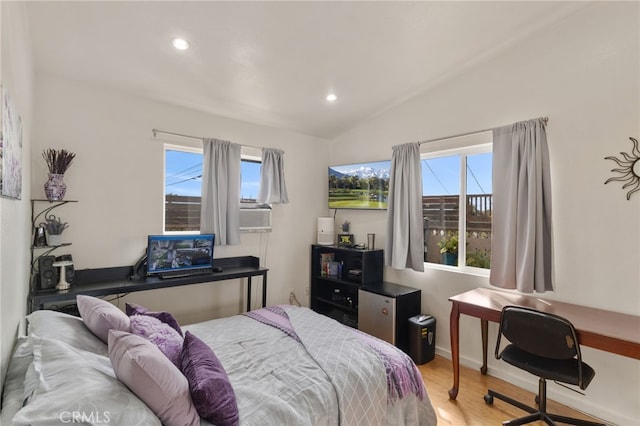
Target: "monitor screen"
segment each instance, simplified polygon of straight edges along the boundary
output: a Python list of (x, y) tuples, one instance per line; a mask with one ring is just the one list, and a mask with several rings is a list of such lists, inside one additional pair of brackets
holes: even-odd
[(215, 234), (181, 234), (179, 235), (148, 235), (147, 258), (147, 273), (152, 274), (171, 271), (205, 268), (212, 268), (213, 264), (213, 257)]

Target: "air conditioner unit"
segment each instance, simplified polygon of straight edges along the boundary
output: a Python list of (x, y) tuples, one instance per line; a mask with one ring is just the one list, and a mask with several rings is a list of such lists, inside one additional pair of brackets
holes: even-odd
[(261, 207), (241, 208), (239, 217), (240, 229), (241, 232), (270, 232), (272, 228), (271, 221), (271, 209), (262, 205)]

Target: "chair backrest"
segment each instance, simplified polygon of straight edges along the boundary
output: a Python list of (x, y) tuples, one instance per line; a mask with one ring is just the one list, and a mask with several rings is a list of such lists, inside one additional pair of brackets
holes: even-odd
[(502, 309), (500, 325), (500, 333), (513, 344), (525, 351), (539, 356), (554, 359), (570, 359), (576, 357), (581, 358), (579, 345), (574, 327), (568, 320), (559, 316), (519, 306), (507, 306)]

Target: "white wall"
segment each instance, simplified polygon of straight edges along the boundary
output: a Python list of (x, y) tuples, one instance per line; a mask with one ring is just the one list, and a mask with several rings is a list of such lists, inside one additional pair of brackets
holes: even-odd
[[(555, 248), (555, 291), (542, 296), (594, 307), (640, 315), (640, 193), (627, 202), (620, 184), (603, 185), (615, 165), (603, 157), (632, 149), (629, 136), (640, 137), (639, 4), (602, 2), (585, 7), (514, 49), (428, 92), (360, 125), (332, 141), (331, 162), (336, 164), (354, 161), (389, 159), (393, 145), (490, 128), (541, 116), (549, 116), (548, 135), (551, 163)], [(551, 384), (550, 397), (618, 424), (637, 425), (640, 417), (640, 365), (638, 361), (587, 348), (582, 352), (587, 362), (598, 372), (585, 398)], [(384, 279), (422, 289), (422, 310), (437, 317), (437, 346), (440, 353), (449, 356), (449, 296), (480, 286), (489, 286), (486, 278), (433, 269), (420, 273), (387, 269)], [(377, 232), (377, 245), (384, 246), (386, 216), (377, 212), (338, 211), (338, 223), (349, 218), (356, 233)], [(481, 363), (480, 328), (478, 320), (462, 316), (461, 321), (461, 356), (464, 363), (476, 367)], [(537, 392), (537, 380), (493, 359), (490, 352), (490, 372)], [(490, 346), (495, 344), (496, 327), (491, 325)], [(467, 392), (463, 382), (460, 392)]]
[(31, 47), (24, 3), (18, 2), (1, 2), (1, 82), (10, 95), (16, 110), (21, 117), (23, 129), (22, 138), (22, 200), (0, 198), (0, 373), (0, 383), (4, 382), (8, 359), (17, 333), (25, 314), (28, 289), (29, 265), (29, 253), (31, 226), (29, 221), (30, 203), (30, 154), (33, 101), (33, 71)]
[[(145, 250), (147, 234), (163, 233), (163, 141), (192, 145), (197, 142), (187, 139), (151, 136), (153, 128), (192, 135), (214, 137), (248, 145), (279, 148), (285, 151), (285, 167), (290, 203), (273, 207), (273, 233), (242, 234), (240, 246), (215, 247), (215, 257), (251, 255), (260, 257), (262, 264), (269, 268), (267, 303), (274, 304), (287, 302), (290, 288), (294, 289), (299, 300), (306, 301), (305, 288), (308, 282), (310, 245), (314, 240), (315, 218), (326, 212), (325, 202), (317, 189), (325, 183), (328, 152), (326, 141), (299, 134), (218, 117), (48, 75), (36, 74), (36, 119), (33, 149), (33, 195), (44, 196), (42, 186), (46, 179), (46, 166), (39, 156), (44, 148), (65, 148), (78, 154), (65, 176), (67, 199), (79, 201), (55, 210), (70, 226), (62, 236), (72, 245), (55, 253), (71, 252), (77, 269), (133, 265)], [(128, 295), (127, 299), (154, 309), (169, 309), (182, 324), (238, 313), (245, 310), (244, 289), (237, 280)], [(259, 278), (254, 280), (256, 290), (252, 299), (255, 308), (260, 304)]]

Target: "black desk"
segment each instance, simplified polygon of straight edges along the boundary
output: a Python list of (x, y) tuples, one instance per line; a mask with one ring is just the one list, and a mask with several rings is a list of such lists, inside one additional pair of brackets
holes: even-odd
[(262, 276), (262, 307), (266, 306), (267, 273), (268, 269), (259, 266), (259, 258), (251, 256), (225, 258), (215, 259), (215, 266), (223, 268), (222, 272), (183, 278), (161, 279), (153, 276), (137, 280), (129, 279), (133, 268), (130, 266), (79, 270), (75, 270), (75, 279), (70, 289), (61, 291), (53, 290), (36, 290), (32, 289), (29, 296), (28, 311), (43, 309), (46, 304), (68, 301), (75, 301), (77, 295), (102, 296), (173, 287), (225, 280), (247, 278), (247, 311), (251, 310), (251, 278), (255, 276)]

